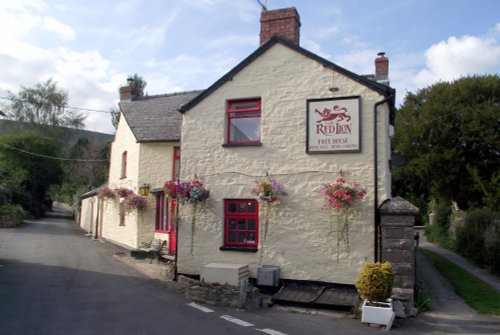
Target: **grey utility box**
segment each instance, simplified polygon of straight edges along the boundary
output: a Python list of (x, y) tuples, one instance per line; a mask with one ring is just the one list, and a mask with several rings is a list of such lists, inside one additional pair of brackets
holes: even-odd
[(266, 265), (261, 266), (263, 267), (258, 268), (257, 281), (257, 285), (268, 286), (279, 286), (280, 273), (280, 269), (278, 266)]

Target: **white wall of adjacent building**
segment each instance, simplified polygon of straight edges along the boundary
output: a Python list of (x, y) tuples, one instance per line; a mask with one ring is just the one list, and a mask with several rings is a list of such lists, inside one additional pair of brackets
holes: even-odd
[[(110, 188), (127, 187), (139, 195), (139, 187), (146, 183), (153, 189), (162, 187), (165, 182), (171, 179), (173, 166), (173, 154), (175, 146), (180, 146), (179, 142), (137, 143), (136, 139), (122, 114), (111, 150), (109, 180), (108, 184)], [(156, 204), (155, 197), (150, 194), (148, 198), (149, 209), (145, 212), (133, 212), (125, 214), (125, 225), (120, 225), (119, 200), (110, 199), (103, 205), (102, 236), (104, 238), (131, 248), (137, 248), (150, 243), (153, 238), (167, 238), (161, 234), (154, 234)], [(126, 178), (121, 177), (122, 153), (127, 151), (127, 169)]]

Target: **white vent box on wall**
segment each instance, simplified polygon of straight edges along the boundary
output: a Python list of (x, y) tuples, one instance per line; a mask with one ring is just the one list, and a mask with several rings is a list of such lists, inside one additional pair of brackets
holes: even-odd
[(280, 272), (280, 268), (277, 266), (268, 265), (264, 265), (258, 269), (257, 284), (257, 285), (270, 286), (279, 286)]
[(227, 284), (234, 286), (239, 286), (242, 279), (243, 280), (248, 280), (249, 274), (249, 270), (248, 265), (242, 264), (209, 263), (203, 266), (201, 274), (201, 281), (208, 283), (212, 283)]

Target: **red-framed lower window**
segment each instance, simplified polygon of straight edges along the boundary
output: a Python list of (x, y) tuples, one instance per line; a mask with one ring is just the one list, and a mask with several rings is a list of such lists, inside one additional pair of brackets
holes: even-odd
[(258, 201), (251, 199), (227, 199), (225, 202), (224, 246), (250, 246), (254, 247), (258, 246)]
[(231, 101), (227, 102), (227, 118), (228, 122), (227, 129), (227, 144), (239, 144), (243, 145), (248, 144), (260, 144), (261, 103), (261, 99), (255, 99), (253, 100)]

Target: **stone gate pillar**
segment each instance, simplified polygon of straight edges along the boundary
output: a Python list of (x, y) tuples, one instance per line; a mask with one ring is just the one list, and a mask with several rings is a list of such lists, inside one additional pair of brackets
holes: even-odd
[(415, 217), (418, 213), (419, 209), (407, 201), (400, 197), (396, 197), (391, 200), (385, 202), (380, 206), (381, 224), (381, 235), (380, 258), (382, 262), (389, 261), (393, 266), (395, 275), (393, 295), (407, 307), (412, 307), (414, 304), (414, 290), (416, 278), (416, 269), (415, 258), (416, 254), (415, 239), (415, 231), (414, 227)]

